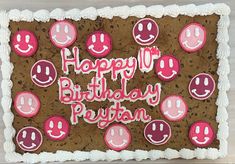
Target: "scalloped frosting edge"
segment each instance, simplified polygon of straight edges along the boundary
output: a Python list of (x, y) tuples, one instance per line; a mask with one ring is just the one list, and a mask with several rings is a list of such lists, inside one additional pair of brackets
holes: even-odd
[[(1, 69), (3, 78), (1, 84), (2, 94), (1, 103), (4, 112), (3, 117), (3, 121), (5, 125), (4, 133), (5, 141), (3, 146), (4, 148), (6, 161), (11, 162), (21, 162), (32, 163), (56, 161), (62, 162), (70, 160), (79, 161), (89, 160), (94, 161), (104, 160), (111, 161), (120, 159), (124, 161), (133, 160), (141, 161), (146, 159), (155, 160), (164, 158), (167, 159), (177, 159), (175, 158), (191, 159), (195, 158), (200, 159), (215, 159), (225, 157), (227, 154), (227, 140), (229, 133), (229, 129), (227, 121), (228, 117), (228, 114), (226, 109), (229, 103), (227, 93), (230, 87), (228, 76), (230, 70), (228, 58), (230, 54), (230, 48), (228, 44), (229, 39), (228, 30), (230, 22), (229, 18), (230, 10), (229, 6), (223, 3), (214, 4), (210, 3), (197, 6), (193, 4), (183, 5), (185, 6), (171, 5), (167, 6), (157, 5), (147, 7), (143, 5), (139, 5), (131, 7), (125, 6), (113, 7), (115, 8), (107, 7), (96, 9), (93, 7), (87, 8), (83, 10), (73, 9), (66, 11), (57, 8), (50, 12), (44, 9), (33, 12), (29, 10), (25, 10), (21, 11), (17, 9), (10, 10), (9, 12), (4, 11), (0, 11), (0, 57), (2, 61)], [(149, 150), (151, 151), (139, 150), (131, 151), (125, 150), (118, 152), (112, 150), (108, 150), (105, 152), (93, 150), (89, 152), (81, 151), (76, 151), (72, 152), (59, 150), (55, 153), (43, 152), (39, 154), (31, 153), (20, 154), (15, 151), (15, 145), (13, 141), (16, 132), (12, 125), (14, 118), (11, 108), (12, 101), (11, 96), (11, 90), (12, 86), (11, 75), (14, 67), (10, 60), (10, 55), (11, 49), (9, 44), (10, 40), (10, 31), (8, 28), (10, 21), (25, 21), (30, 22), (35, 20), (37, 21), (46, 22), (51, 19), (62, 20), (66, 18), (74, 20), (87, 19), (95, 20), (99, 16), (103, 18), (111, 19), (115, 16), (125, 19), (129, 16), (135, 16), (139, 18), (142, 18), (148, 15), (158, 18), (165, 16), (176, 17), (179, 15), (193, 16), (198, 15), (204, 16), (214, 14), (214, 13), (220, 16), (218, 23), (217, 37), (216, 40), (218, 42), (217, 55), (219, 62), (217, 73), (219, 77), (217, 86), (219, 90), (218, 96), (216, 104), (218, 106), (216, 120), (218, 123), (218, 129), (217, 138), (220, 142), (219, 149), (213, 148), (197, 148), (193, 150), (183, 148), (179, 151), (168, 148), (163, 151), (159, 150)]]

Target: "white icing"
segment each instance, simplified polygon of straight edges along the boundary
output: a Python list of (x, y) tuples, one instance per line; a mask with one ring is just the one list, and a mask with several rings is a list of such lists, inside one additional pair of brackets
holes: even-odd
[(80, 10), (78, 9), (70, 9), (72, 10), (68, 10), (65, 14), (65, 16), (67, 19), (71, 19), (77, 21), (81, 19)]
[(42, 9), (43, 10), (39, 10), (35, 12), (34, 13), (34, 19), (37, 21), (48, 22), (50, 19), (50, 15), (49, 11)]
[(145, 14), (152, 16), (156, 18), (161, 18), (163, 16), (164, 12), (164, 7), (161, 5), (153, 5), (155, 6), (151, 6), (147, 8), (147, 13)]
[(87, 19), (96, 20), (97, 16), (98, 16), (97, 11), (94, 7), (90, 7), (88, 8), (87, 8), (81, 11), (80, 14), (83, 19)]
[(164, 10), (164, 14), (165, 16), (168, 15), (166, 16), (177, 17), (179, 15), (180, 11), (180, 7), (177, 5), (168, 5), (170, 6), (166, 6)]
[(63, 9), (57, 8), (58, 9), (53, 9), (55, 10), (51, 11), (50, 16), (51, 19), (62, 20), (66, 19), (65, 18), (65, 13)]
[(105, 8), (97, 9), (97, 11), (98, 15), (103, 18), (105, 18), (112, 19), (113, 17), (114, 12), (115, 8), (113, 9), (110, 7), (103, 7)]
[(185, 159), (192, 159), (196, 156), (194, 156), (194, 151), (193, 150), (185, 149), (186, 148), (182, 149), (179, 151), (181, 157)]
[(130, 12), (129, 16), (136, 16), (134, 17), (142, 18), (146, 16), (146, 7), (143, 5), (136, 5), (138, 6), (134, 6), (130, 8)]
[(23, 10), (21, 13), (21, 17), (20, 15), (21, 19), (21, 20), (29, 22), (33, 21), (34, 17), (33, 19), (33, 12), (29, 10)]
[[(114, 8), (107, 7), (97, 10), (91, 7), (81, 11), (78, 9), (73, 9), (66, 12), (58, 9), (51, 12), (45, 10), (41, 10), (34, 12), (27, 10), (20, 11), (16, 9), (11, 10), (7, 13), (3, 11), (0, 12), (1, 19), (0, 22), (0, 55), (2, 62), (1, 68), (3, 80), (1, 86), (3, 95), (1, 102), (4, 111), (3, 120), (6, 127), (4, 131), (5, 141), (4, 146), (6, 162), (22, 162), (33, 163), (55, 161), (59, 161), (63, 162), (67, 160), (83, 161), (90, 159), (94, 161), (101, 160), (107, 160), (111, 161), (121, 159), (125, 161), (134, 159), (138, 160), (147, 159), (155, 160), (161, 158), (173, 159), (181, 157), (186, 159), (190, 159), (194, 157), (198, 159), (214, 159), (226, 156), (227, 152), (227, 148), (228, 126), (227, 122), (228, 116), (226, 109), (228, 105), (227, 91), (230, 87), (228, 77), (229, 70), (227, 57), (228, 58), (230, 54), (230, 49), (228, 43), (229, 38), (228, 31), (228, 27), (230, 23), (229, 18), (230, 8), (224, 4), (206, 4), (198, 6), (192, 4), (188, 5), (182, 6), (173, 5), (165, 7), (160, 5), (146, 7), (142, 5), (131, 7), (125, 6)], [(106, 152), (95, 151), (90, 152), (78, 151), (72, 152), (62, 151), (58, 151), (55, 153), (50, 153), (44, 152), (39, 154), (27, 153), (22, 155), (15, 152), (13, 138), (15, 131), (12, 125), (14, 117), (10, 110), (11, 98), (11, 90), (12, 84), (10, 80), (10, 77), (12, 73), (13, 66), (10, 62), (9, 58), (10, 52), (10, 47), (8, 44), (10, 37), (10, 31), (8, 30), (9, 20), (16, 21), (32, 21), (33, 19), (37, 21), (48, 22), (52, 17), (55, 19), (69, 18), (74, 20), (87, 19), (95, 20), (99, 16), (105, 18), (112, 19), (114, 15), (125, 19), (129, 16), (135, 16), (139, 18), (149, 15), (160, 19), (164, 15), (174, 17), (180, 14), (183, 15), (193, 16), (198, 15), (210, 15), (214, 13), (220, 15), (220, 19), (218, 23), (218, 33), (216, 39), (218, 43), (217, 56), (218, 60), (223, 60), (219, 65), (218, 69), (219, 79), (218, 83), (219, 93), (216, 103), (218, 106), (218, 111), (216, 119), (219, 124), (217, 136), (220, 142), (219, 149), (211, 148), (206, 149), (198, 148), (194, 150), (184, 149), (179, 151), (172, 149), (167, 149), (164, 151), (157, 150), (145, 151), (140, 150), (130, 151), (125, 150), (120, 152), (109, 150)]]

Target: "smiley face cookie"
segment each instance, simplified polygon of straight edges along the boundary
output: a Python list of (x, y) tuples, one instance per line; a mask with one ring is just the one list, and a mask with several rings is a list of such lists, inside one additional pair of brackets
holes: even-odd
[(108, 55), (112, 49), (112, 41), (111, 37), (108, 33), (101, 31), (97, 31), (89, 35), (86, 42), (86, 46), (87, 50), (90, 54), (91, 55), (97, 58), (99, 58), (104, 57)]
[(166, 143), (170, 138), (171, 136), (171, 128), (169, 124), (163, 120), (154, 120), (150, 122), (145, 126), (144, 132), (144, 136), (146, 140), (150, 143), (154, 145), (162, 145)]
[(106, 131), (104, 137), (105, 142), (107, 146), (111, 149), (116, 151), (120, 151), (126, 149), (129, 145), (131, 142), (131, 136), (130, 132), (127, 127), (121, 124), (114, 124), (110, 126), (109, 126)]
[(192, 144), (193, 144), (198, 147), (206, 147), (210, 145), (213, 141), (215, 137), (215, 134), (213, 129), (209, 123), (205, 121), (200, 121), (193, 123), (190, 128), (189, 133), (189, 138)]
[(196, 99), (200, 100), (204, 100), (210, 97), (213, 93), (215, 89), (215, 82), (212, 76), (208, 74), (204, 73), (200, 73), (198, 74), (191, 79), (193, 80), (190, 81), (188, 89), (191, 96)]
[(179, 41), (180, 45), (185, 51), (190, 52), (195, 52), (202, 48), (205, 44), (206, 42), (206, 29), (201, 24), (197, 23), (191, 23), (187, 25), (181, 30), (181, 31), (179, 35)]
[(36, 115), (39, 111), (40, 107), (40, 103), (39, 99), (36, 95), (31, 92), (29, 92), (23, 91), (25, 92), (21, 92), (17, 93), (17, 94), (14, 100), (14, 107), (17, 113), (22, 116), (25, 117), (32, 117)]
[(60, 48), (65, 48), (73, 44), (75, 41), (77, 37), (77, 31), (75, 26), (71, 23), (68, 21), (64, 20), (62, 21), (58, 21), (53, 24), (50, 29), (49, 33), (51, 42), (57, 47)]
[(34, 127), (28, 126), (23, 128), (17, 133), (16, 140), (17, 143), (20, 148), (25, 151), (30, 152), (36, 151), (41, 145), (43, 141), (43, 138), (41, 133), (38, 129)]
[(155, 72), (160, 80), (165, 81), (171, 81), (175, 79), (179, 73), (180, 69), (180, 64), (178, 59), (172, 55), (164, 55), (160, 57), (155, 64)]
[(70, 129), (70, 127), (68, 121), (64, 118), (60, 116), (52, 116), (45, 121), (44, 126), (44, 131), (47, 137), (52, 140), (59, 141), (63, 140), (68, 136)]
[(179, 121), (183, 119), (187, 115), (188, 107), (186, 103), (182, 97), (180, 96), (175, 95), (171, 95), (171, 96), (166, 97), (162, 102), (160, 106), (160, 110), (164, 117), (170, 121)]
[(28, 30), (20, 30), (13, 35), (11, 43), (12, 43), (12, 48), (14, 52), (18, 55), (23, 57), (27, 57), (31, 56), (35, 54), (38, 48), (38, 42), (36, 37), (34, 33)]
[(55, 67), (53, 63), (47, 60), (39, 60), (32, 66), (31, 71), (31, 78), (34, 83), (35, 84), (40, 87), (47, 87), (53, 84), (56, 79), (57, 75), (57, 72)]

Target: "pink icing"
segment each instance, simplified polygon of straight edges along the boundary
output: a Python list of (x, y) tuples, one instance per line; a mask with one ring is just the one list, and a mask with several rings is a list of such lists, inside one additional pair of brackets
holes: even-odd
[(191, 23), (187, 25), (186, 25), (181, 31), (179, 35), (179, 42), (181, 46), (185, 51), (190, 52), (195, 52), (202, 48), (203, 48), (204, 44), (205, 46), (206, 40), (206, 29), (201, 24), (197, 23)]
[(33, 92), (29, 92), (23, 91), (25, 92), (21, 92), (17, 93), (17, 94), (14, 100), (14, 107), (16, 111), (20, 116), (27, 117), (32, 117), (36, 115), (39, 111), (40, 107), (40, 102), (37, 96), (32, 93)]
[(182, 97), (180, 96), (175, 95), (171, 95), (171, 96), (166, 97), (162, 102), (160, 106), (161, 113), (165, 116), (164, 117), (170, 121), (179, 121), (186, 117), (188, 109), (188, 107), (186, 103)]
[(77, 37), (77, 31), (75, 25), (74, 25), (68, 21), (64, 20), (62, 21), (57, 21), (54, 23), (52, 25), (49, 32), (51, 42), (57, 47), (60, 48), (64, 48), (69, 46), (73, 44), (75, 41)]
[(141, 19), (134, 25), (132, 33), (133, 35), (134, 40), (140, 45), (150, 45), (155, 42), (159, 34), (159, 28), (157, 24), (153, 19), (149, 18), (145, 18)]
[(19, 30), (13, 35), (11, 43), (12, 43), (12, 48), (15, 53), (20, 56), (24, 57), (28, 57), (34, 55), (36, 53), (38, 46), (37, 38), (36, 37), (33, 32), (32, 32), (28, 30)]
[(59, 141), (63, 140), (68, 136), (70, 129), (68, 121), (64, 118), (60, 116), (52, 116), (47, 119), (44, 124), (44, 131), (47, 137), (52, 140)]
[(189, 138), (192, 144), (193, 144), (198, 147), (206, 147), (210, 145), (213, 141), (215, 137), (215, 135), (214, 131), (212, 127), (208, 122), (204, 121), (199, 121), (194, 123), (193, 123), (190, 128), (189, 133)]
[(108, 55), (112, 49), (112, 41), (111, 37), (108, 33), (101, 31), (97, 31), (91, 34), (87, 37), (86, 46), (88, 52), (93, 56), (97, 58), (99, 58), (104, 57)]
[(106, 131), (104, 137), (105, 142), (107, 146), (111, 149), (116, 151), (120, 151), (126, 149), (129, 145), (131, 142), (131, 134), (127, 127), (121, 124), (114, 124), (110, 126), (109, 126)]
[(163, 81), (171, 81), (175, 79), (179, 73), (180, 71), (180, 64), (178, 59), (172, 55), (164, 55), (158, 59), (155, 65), (155, 71), (159, 79)]

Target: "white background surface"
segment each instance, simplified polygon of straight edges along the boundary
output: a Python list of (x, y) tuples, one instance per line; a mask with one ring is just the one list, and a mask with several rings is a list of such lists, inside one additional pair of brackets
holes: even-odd
[[(143, 162), (156, 163), (216, 163), (235, 163), (235, 0), (175, 0), (0, 0), (0, 10), (7, 10), (15, 8), (22, 10), (23, 9), (29, 9), (33, 11), (40, 9), (46, 9), (51, 10), (58, 7), (67, 10), (73, 8), (77, 8), (82, 9), (93, 6), (99, 8), (106, 6), (110, 6), (115, 7), (113, 6), (127, 5), (132, 6), (140, 4), (143, 4), (147, 6), (159, 4), (164, 5), (176, 4), (181, 5), (193, 3), (196, 4), (200, 4), (212, 2), (215, 3), (219, 3), (223, 2), (230, 6), (231, 10), (230, 19), (230, 30), (229, 28), (230, 42), (229, 42), (231, 49), (230, 62), (231, 72), (229, 76), (231, 87), (230, 91), (228, 92), (230, 103), (228, 108), (229, 118), (230, 135), (228, 140), (229, 144), (229, 152), (227, 157), (225, 158), (212, 161), (206, 160), (175, 160), (167, 161), (169, 160), (147, 161)], [(3, 146), (4, 138), (3, 133), (4, 125), (2, 119), (3, 112), (0, 107), (0, 163), (5, 163), (4, 156)], [(130, 161), (127, 163), (135, 163), (134, 161)], [(0, 79), (1, 81), (1, 74)]]

